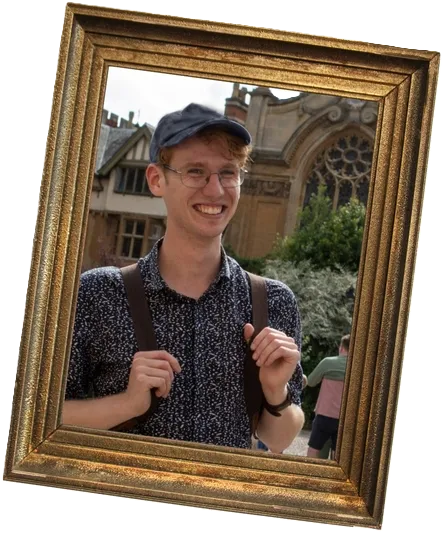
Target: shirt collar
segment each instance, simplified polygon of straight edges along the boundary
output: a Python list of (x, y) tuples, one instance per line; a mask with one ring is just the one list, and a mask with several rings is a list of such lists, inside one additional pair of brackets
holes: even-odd
[[(161, 275), (159, 269), (159, 251), (163, 241), (163, 237), (157, 241), (150, 252), (144, 257), (138, 260), (138, 264), (140, 268), (146, 290), (156, 291), (157, 292), (163, 289), (168, 289), (168, 287)], [(226, 253), (223, 247), (221, 247), (221, 267), (212, 285), (216, 284), (221, 280), (231, 280), (231, 273), (230, 262)]]

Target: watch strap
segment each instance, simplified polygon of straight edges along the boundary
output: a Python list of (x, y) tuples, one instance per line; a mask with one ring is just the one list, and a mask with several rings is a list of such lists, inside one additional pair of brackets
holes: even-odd
[(289, 387), (287, 387), (287, 393), (286, 397), (284, 401), (277, 405), (272, 405), (267, 402), (265, 398), (263, 406), (265, 409), (267, 411), (272, 415), (276, 417), (280, 417), (281, 415), (280, 411), (281, 411), (287, 408), (292, 403), (291, 399), (291, 395)]

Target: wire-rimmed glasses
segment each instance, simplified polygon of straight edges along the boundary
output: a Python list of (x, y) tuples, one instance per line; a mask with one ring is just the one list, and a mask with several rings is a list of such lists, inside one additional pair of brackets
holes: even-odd
[(243, 182), (247, 172), (245, 169), (234, 166), (228, 167), (216, 172), (212, 172), (205, 167), (197, 166), (187, 166), (180, 169), (176, 169), (166, 164), (162, 164), (164, 168), (177, 174), (185, 186), (192, 188), (203, 188), (209, 181), (211, 176), (214, 174), (218, 175), (220, 183), (223, 188), (232, 188), (240, 186)]

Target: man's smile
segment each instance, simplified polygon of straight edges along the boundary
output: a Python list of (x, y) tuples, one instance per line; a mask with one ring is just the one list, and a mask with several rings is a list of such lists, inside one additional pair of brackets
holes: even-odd
[(202, 213), (209, 215), (218, 215), (222, 213), (226, 207), (222, 205), (197, 204), (194, 204), (194, 209)]

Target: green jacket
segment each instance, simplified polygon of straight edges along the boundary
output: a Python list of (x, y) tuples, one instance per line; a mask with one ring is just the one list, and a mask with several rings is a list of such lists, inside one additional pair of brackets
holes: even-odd
[(347, 356), (336, 356), (324, 358), (316, 367), (307, 378), (308, 386), (314, 387), (320, 383), (323, 378), (339, 381), (344, 381), (347, 361)]

